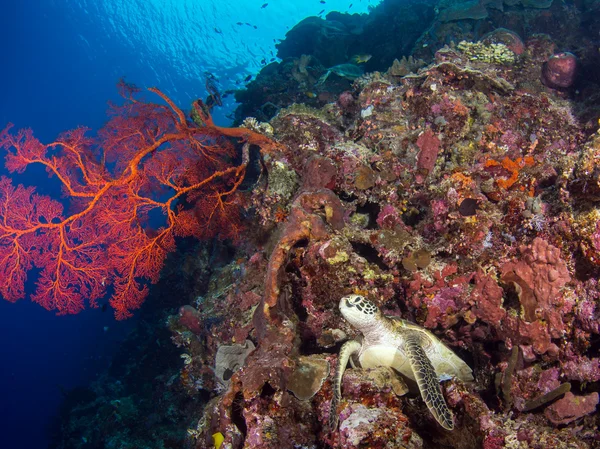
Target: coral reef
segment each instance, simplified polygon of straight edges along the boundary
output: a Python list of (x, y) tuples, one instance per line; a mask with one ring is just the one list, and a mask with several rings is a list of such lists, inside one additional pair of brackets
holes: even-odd
[[(341, 39), (340, 47), (354, 41), (351, 30), (360, 35), (361, 18), (338, 16), (304, 22), (318, 40), (289, 40), (279, 48), (289, 59), (267, 67), (240, 97), (239, 122), (251, 111), (260, 111), (244, 125), (276, 142), (255, 154), (253, 170), (257, 173), (246, 193), (245, 207), (254, 224), (201, 294), (187, 298), (203, 328), (180, 318), (179, 303), (169, 311), (172, 340), (183, 352), (179, 372), (172, 381), (191, 396), (202, 394), (206, 401), (188, 419), (186, 446), (197, 449), (214, 448), (217, 434), (222, 448), (476, 448), (598, 448), (600, 416), (597, 412), (600, 375), (600, 176), (599, 81), (585, 73), (599, 62), (590, 56), (593, 43), (582, 38), (578, 27), (597, 23), (597, 17), (583, 24), (581, 7), (557, 1), (525, 1), (441, 2), (408, 58), (398, 53), (376, 72), (365, 65), (365, 74), (353, 81), (330, 74), (314, 97), (298, 94), (315, 86), (328, 68), (343, 61), (326, 59), (323, 41)], [(337, 305), (341, 297), (348, 294), (365, 295), (387, 314), (400, 316), (430, 330), (473, 368), (475, 382), (468, 385), (451, 378), (442, 383), (443, 394), (456, 419), (451, 433), (436, 425), (411, 382), (386, 369), (347, 369), (342, 382), (339, 428), (331, 432), (327, 426), (340, 344), (359, 335), (341, 316)], [(542, 71), (563, 36), (581, 62), (581, 73), (570, 88), (556, 89), (542, 82)], [(387, 0), (379, 11), (398, 6)], [(431, 4), (420, 7), (429, 14)], [(222, 357), (230, 350), (236, 357)]]
[[(206, 289), (211, 278), (222, 270), (224, 257), (230, 250), (223, 244), (213, 245), (188, 239), (178, 243), (177, 250), (169, 255), (159, 281), (151, 290), (149, 299), (139, 312), (140, 325), (122, 342), (108, 369), (88, 388), (78, 388), (63, 392), (64, 398), (60, 413), (51, 429), (52, 441), (49, 448), (63, 449), (105, 447), (166, 449), (184, 447), (190, 420), (198, 421), (209, 398), (201, 379), (188, 370), (191, 365), (186, 363), (191, 357), (182, 358), (183, 350), (176, 348), (185, 340), (192, 348), (196, 358), (203, 350), (200, 338), (180, 324), (177, 312), (182, 297), (193, 297)], [(176, 329), (179, 337), (171, 342), (172, 332), (165, 324), (169, 313), (173, 314), (169, 322), (172, 329)], [(209, 369), (211, 384), (212, 389), (214, 375)]]
[[(277, 148), (263, 154), (263, 175), (251, 194), (262, 234), (273, 234), (263, 248), (247, 256), (257, 271), (227, 296), (227, 325), (205, 331), (217, 341), (255, 340), (256, 348), (232, 376), (229, 389), (218, 397), (193, 432), (196, 448), (210, 447), (212, 433), (222, 432), (226, 447), (426, 447), (593, 447), (597, 438), (598, 357), (592, 348), (598, 341), (597, 311), (600, 271), (596, 262), (597, 198), (583, 192), (597, 185), (596, 126), (576, 118), (578, 113), (559, 90), (548, 90), (533, 73), (540, 70), (553, 46), (549, 40), (534, 38), (520, 42), (504, 30), (506, 40), (524, 47), (509, 59), (478, 58), (458, 47), (441, 47), (431, 64), (405, 76), (372, 74), (361, 77), (338, 100), (318, 109), (298, 105), (280, 111), (270, 123)], [(473, 367), (476, 381), (471, 387), (454, 380), (444, 384), (445, 395), (457, 418), (453, 434), (434, 426), (410, 385), (405, 389), (391, 383), (390, 377), (363, 370), (348, 370), (344, 379), (339, 429), (330, 433), (325, 426), (331, 394), (331, 372), (338, 359), (331, 353), (357, 332), (340, 318), (337, 307), (340, 296), (350, 293), (365, 294), (390, 314), (398, 314), (435, 332)], [(252, 317), (237, 306), (253, 290)], [(255, 273), (264, 273), (265, 285), (256, 284)], [(233, 323), (245, 323), (233, 336)]]

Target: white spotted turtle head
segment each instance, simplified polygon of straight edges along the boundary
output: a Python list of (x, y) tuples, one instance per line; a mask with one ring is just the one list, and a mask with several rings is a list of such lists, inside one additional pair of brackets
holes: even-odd
[(340, 301), (339, 308), (344, 318), (353, 326), (360, 330), (362, 328), (375, 323), (381, 320), (381, 313), (378, 307), (373, 302), (361, 295), (352, 294), (344, 297)]

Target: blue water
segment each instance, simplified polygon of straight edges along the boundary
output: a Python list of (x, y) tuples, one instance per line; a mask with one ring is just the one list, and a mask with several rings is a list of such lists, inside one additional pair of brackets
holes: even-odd
[[(366, 12), (369, 4), (375, 5), (377, 0), (328, 0), (322, 5), (319, 0), (294, 1), (270, 0), (78, 0), (19, 0), (3, 4), (0, 16), (0, 128), (10, 121), (18, 128), (31, 127), (40, 141), (51, 141), (62, 131), (83, 125), (95, 130), (103, 125), (107, 100), (118, 101), (115, 84), (121, 76), (141, 87), (157, 86), (185, 109), (193, 99), (205, 97), (204, 78), (206, 70), (216, 76), (222, 90), (237, 88), (246, 76), (254, 74), (275, 54), (274, 40), (283, 38), (286, 31), (306, 16), (333, 10), (353, 12)], [(42, 448), (47, 445), (47, 427), (60, 402), (60, 389), (89, 384), (107, 365), (118, 344), (135, 324), (135, 318), (124, 322), (115, 322), (110, 311), (103, 314), (99, 309), (88, 310), (76, 316), (57, 317), (25, 298), (14, 305), (0, 299), (0, 449)], [(43, 193), (56, 194), (57, 189), (42, 170), (31, 170), (13, 178), (19, 183), (34, 185)], [(215, 121), (228, 125), (227, 116), (235, 107), (230, 96), (222, 109), (215, 111)], [(2, 166), (0, 175), (6, 174)]]

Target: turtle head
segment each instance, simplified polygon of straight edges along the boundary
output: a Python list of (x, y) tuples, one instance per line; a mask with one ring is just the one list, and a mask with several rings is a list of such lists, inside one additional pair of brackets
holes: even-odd
[(378, 307), (374, 303), (363, 296), (354, 294), (343, 297), (340, 301), (339, 307), (341, 312), (344, 317), (350, 324), (359, 329), (365, 326), (368, 326), (377, 322), (380, 318), (380, 312)]

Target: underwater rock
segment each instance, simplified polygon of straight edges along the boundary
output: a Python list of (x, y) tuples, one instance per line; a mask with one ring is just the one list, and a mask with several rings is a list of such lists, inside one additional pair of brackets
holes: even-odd
[(569, 191), (578, 198), (582, 200), (594, 202), (600, 202), (600, 131), (593, 135), (591, 140), (585, 144), (579, 153), (572, 175), (569, 180)]
[(488, 12), (483, 1), (476, 0), (469, 1), (457, 2), (441, 10), (438, 17), (441, 22), (461, 21), (466, 19), (473, 20), (480, 20), (488, 17)]
[(570, 360), (563, 363), (561, 368), (566, 378), (570, 380), (574, 380), (580, 382), (600, 382), (600, 358), (589, 358), (582, 356), (577, 356), (572, 360)]
[(440, 146), (440, 139), (429, 129), (419, 136), (416, 143), (420, 150), (417, 160), (417, 168), (425, 170), (425, 175), (426, 175), (433, 170), (438, 154)]
[(315, 16), (311, 16), (304, 19), (287, 32), (284, 40), (276, 45), (278, 57), (282, 59), (304, 55), (312, 55), (323, 64), (328, 67), (346, 62), (343, 55), (348, 54), (357, 36), (352, 34), (352, 28), (346, 24), (329, 17), (325, 19)]
[(340, 436), (339, 440), (342, 447), (350, 449), (368, 447), (379, 447), (389, 449), (419, 449), (423, 447), (423, 442), (419, 435), (411, 431), (407, 419), (401, 415), (391, 414), (385, 407), (369, 408), (361, 404), (350, 406), (346, 411), (344, 419), (340, 419)]

